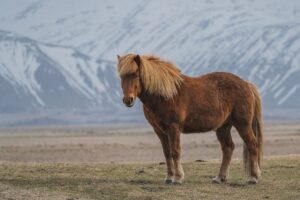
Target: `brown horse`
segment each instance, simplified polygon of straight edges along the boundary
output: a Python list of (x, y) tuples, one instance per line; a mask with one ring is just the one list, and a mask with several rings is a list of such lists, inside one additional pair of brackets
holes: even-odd
[(252, 84), (243, 80), (237, 76), (229, 73), (221, 72), (210, 73), (199, 77), (194, 78), (183, 75), (176, 66), (157, 57), (151, 56), (141, 56), (133, 54), (129, 54), (122, 57), (118, 56), (118, 71), (121, 78), (121, 84), (124, 95), (123, 101), (126, 106), (132, 107), (137, 96), (143, 104), (144, 113), (146, 118), (153, 128), (161, 142), (167, 165), (167, 176), (164, 183), (171, 184), (181, 184), (184, 178), (184, 172), (181, 163), (181, 156), (180, 133), (186, 133), (205, 132), (214, 130), (221, 145), (223, 155), (222, 162), (219, 173), (213, 180), (214, 183), (220, 183), (226, 180), (226, 176), (234, 148), (234, 144), (231, 135), (231, 128), (234, 126), (244, 142), (244, 161), (245, 167), (249, 170), (250, 178), (249, 183), (257, 183), (260, 172), (260, 162), (262, 155), (262, 145), (263, 141), (261, 99), (256, 87)]

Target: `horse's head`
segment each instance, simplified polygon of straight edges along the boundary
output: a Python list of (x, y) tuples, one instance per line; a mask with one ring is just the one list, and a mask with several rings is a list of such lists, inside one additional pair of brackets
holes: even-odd
[(123, 97), (123, 103), (128, 107), (132, 107), (134, 104), (134, 102), (137, 97), (141, 92), (142, 88), (140, 76), (140, 69), (141, 59), (139, 55), (128, 54), (128, 55), (122, 57), (118, 55), (118, 69), (121, 80), (121, 85), (123, 92), (124, 96)]

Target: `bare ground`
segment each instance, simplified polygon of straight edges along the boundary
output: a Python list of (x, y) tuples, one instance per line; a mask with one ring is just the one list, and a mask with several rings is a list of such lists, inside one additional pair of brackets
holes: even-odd
[[(231, 182), (221, 186), (215, 186), (210, 183), (211, 177), (217, 173), (220, 164), (221, 154), (220, 147), (214, 132), (198, 134), (182, 135), (183, 156), (184, 166), (187, 175), (185, 184), (181, 187), (171, 187), (163, 185), (165, 166), (157, 163), (164, 161), (162, 150), (159, 140), (150, 127), (144, 126), (78, 127), (0, 129), (0, 199), (9, 200), (28, 199), (32, 200), (57, 199), (69, 200), (82, 199), (188, 199), (234, 199), (243, 196), (243, 199), (296, 199), (299, 195), (299, 186), (300, 124), (292, 124), (266, 124), (265, 129), (265, 156), (269, 157), (263, 163), (263, 176), (262, 183), (255, 187), (245, 185), (245, 179), (240, 161), (234, 161), (232, 165)], [(240, 158), (242, 151), (242, 141), (234, 129), (232, 133), (236, 146), (234, 158)], [(218, 161), (198, 162), (190, 162), (197, 160), (214, 160)]]
[[(164, 161), (161, 145), (158, 138), (149, 126), (117, 126), (107, 127), (76, 127), (36, 128), (0, 129), (0, 161), (21, 162), (95, 162), (108, 163), (113, 162), (117, 163), (158, 162)], [(271, 156), (300, 154), (300, 124), (267, 124), (264, 129), (265, 138), (264, 147), (264, 156)], [(221, 159), (221, 152), (219, 143), (214, 132), (205, 133), (182, 135), (183, 161)], [(233, 129), (232, 133), (236, 148), (234, 154), (234, 158), (241, 158), (242, 148), (242, 142), (237, 132)]]

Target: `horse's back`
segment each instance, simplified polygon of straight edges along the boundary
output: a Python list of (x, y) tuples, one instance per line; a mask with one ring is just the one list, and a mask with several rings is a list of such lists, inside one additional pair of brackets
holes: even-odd
[(188, 84), (186, 90), (190, 90), (194, 95), (200, 94), (202, 96), (207, 96), (207, 98), (211, 98), (215, 97), (218, 101), (223, 100), (228, 100), (232, 99), (233, 100), (239, 97), (246, 96), (252, 93), (248, 82), (242, 79), (238, 76), (234, 74), (227, 72), (214, 72), (197, 77), (186, 77), (185, 79)]
[(243, 85), (247, 85), (249, 83), (238, 76), (232, 73), (226, 72), (213, 72), (194, 78), (201, 82), (202, 81), (213, 83), (217, 84), (218, 87), (225, 88), (234, 88), (237, 86)]
[(191, 78), (186, 76), (186, 83), (185, 89), (186, 93), (189, 97), (187, 113), (185, 122), (186, 132), (205, 131), (215, 129), (222, 125), (228, 118), (237, 116), (238, 115), (248, 119), (248, 109), (251, 110), (253, 105), (253, 95), (248, 82), (233, 74), (225, 72), (214, 72), (198, 77)]

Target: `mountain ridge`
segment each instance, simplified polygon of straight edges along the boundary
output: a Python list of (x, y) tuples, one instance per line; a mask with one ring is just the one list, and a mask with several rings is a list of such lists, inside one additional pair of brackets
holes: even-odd
[[(109, 1), (90, 0), (89, 2), (75, 1), (71, 4), (66, 1), (43, 1), (39, 0), (17, 1), (7, 1), (0, 9), (0, 23), (1, 27), (0, 36), (0, 92), (7, 95), (0, 100), (0, 113), (13, 113), (23, 115), (23, 113), (44, 110), (48, 113), (51, 109), (70, 113), (69, 119), (74, 110), (97, 110), (98, 116), (113, 115), (111, 121), (126, 121), (126, 115), (132, 112), (131, 121), (141, 118), (140, 104), (132, 111), (126, 111), (121, 102), (122, 93), (118, 76), (116, 72), (116, 55), (130, 53), (153, 54), (175, 63), (185, 75), (196, 76), (215, 71), (224, 71), (234, 73), (258, 86), (263, 98), (265, 118), (300, 119), (300, 52), (300, 22), (296, 19), (300, 18), (300, 2), (295, 0), (287, 2), (268, 0), (264, 1), (250, 0), (237, 1), (231, 0), (217, 1), (213, 0), (203, 1), (150, 1), (134, 0), (129, 2), (113, 0)], [(102, 121), (110, 121), (100, 117)], [(118, 115), (123, 120), (118, 120)]]

